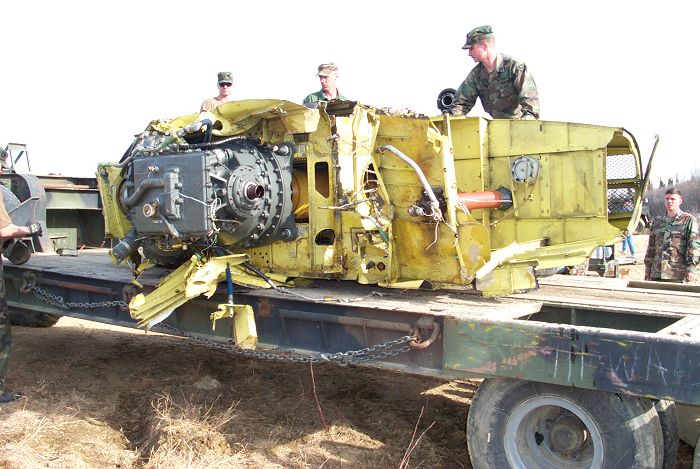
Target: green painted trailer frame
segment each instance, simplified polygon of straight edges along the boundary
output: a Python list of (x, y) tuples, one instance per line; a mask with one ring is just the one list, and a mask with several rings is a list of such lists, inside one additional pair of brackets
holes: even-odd
[[(316, 281), (310, 286), (279, 291), (236, 288), (236, 302), (252, 305), (255, 314), (261, 349), (314, 356), (370, 347), (417, 331), (423, 341), (435, 335), (427, 347), (373, 361), (373, 365), (430, 376), (449, 378), (484, 377), (506, 377), (670, 400), (700, 406), (700, 310), (696, 306), (700, 293), (627, 288), (620, 279), (599, 279), (595, 288), (544, 281), (539, 290), (502, 299), (484, 298), (469, 292), (423, 291), (397, 291), (336, 281)], [(5, 265), (9, 305), (14, 309), (70, 316), (135, 327), (135, 322), (124, 307), (81, 308), (91, 302), (125, 300), (132, 289), (130, 268), (114, 266), (104, 250), (82, 251), (78, 257), (36, 254), (23, 266)], [(179, 330), (226, 343), (232, 340), (231, 320), (217, 320), (214, 332), (209, 317), (219, 303), (226, 303), (226, 289), (222, 287), (211, 300), (197, 299), (184, 304), (165, 322)], [(41, 301), (32, 292), (35, 286), (77, 305), (67, 309)], [(140, 278), (149, 292), (166, 270), (153, 267)]]
[[(308, 286), (280, 289), (250, 289), (235, 287), (235, 302), (252, 306), (258, 331), (258, 353), (232, 347), (233, 328), (231, 319), (217, 319), (214, 329), (209, 315), (228, 299), (226, 289), (222, 285), (212, 298), (190, 300), (153, 330), (179, 334), (249, 356), (293, 360), (334, 361), (447, 379), (482, 378), (508, 378), (569, 388), (672, 401), (694, 410), (700, 409), (700, 309), (696, 308), (700, 293), (693, 291), (667, 291), (648, 288), (632, 288), (622, 279), (592, 279), (557, 276), (541, 280), (539, 290), (502, 298), (485, 298), (471, 291), (398, 291), (346, 282), (316, 280)], [(124, 326), (136, 327), (125, 304), (135, 292), (130, 268), (114, 265), (105, 250), (84, 250), (76, 257), (37, 253), (25, 265), (5, 265), (5, 279), (9, 306), (15, 314), (43, 314), (64, 315)], [(140, 278), (144, 292), (151, 291), (168, 270), (157, 268), (148, 269)]]

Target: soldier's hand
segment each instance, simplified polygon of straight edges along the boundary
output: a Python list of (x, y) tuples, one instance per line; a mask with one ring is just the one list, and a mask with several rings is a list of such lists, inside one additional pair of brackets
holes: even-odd
[(687, 274), (686, 272), (685, 281), (688, 282), (697, 282), (698, 280), (698, 275), (690, 272), (688, 272)]
[(36, 235), (37, 236), (41, 236), (42, 234), (42, 228), (39, 222), (34, 222), (26, 226), (30, 229), (28, 234), (32, 236)]

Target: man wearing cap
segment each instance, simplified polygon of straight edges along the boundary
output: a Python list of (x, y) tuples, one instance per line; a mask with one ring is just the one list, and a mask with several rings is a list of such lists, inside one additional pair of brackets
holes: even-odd
[(318, 71), (317, 75), (320, 81), (322, 89), (317, 92), (310, 94), (304, 98), (303, 103), (306, 107), (314, 108), (318, 107), (318, 103), (322, 101), (343, 100), (348, 100), (338, 90), (336, 81), (338, 76), (338, 66), (334, 63), (325, 63), (318, 66)]
[(218, 72), (218, 86), (219, 92), (218, 96), (205, 100), (201, 106), (200, 112), (215, 110), (219, 105), (230, 101), (230, 94), (233, 84), (232, 72)]
[(645, 267), (645, 280), (668, 282), (696, 282), (700, 277), (700, 235), (697, 219), (692, 215), (681, 210), (683, 199), (681, 191), (674, 187), (665, 191), (664, 202), (666, 212), (664, 216), (654, 218), (651, 225), (647, 251), (644, 259)]
[(484, 110), (497, 119), (538, 119), (540, 109), (537, 89), (534, 81), (525, 64), (507, 55), (498, 53), (495, 46), (495, 36), (491, 26), (485, 25), (473, 29), (467, 35), (463, 49), (469, 50), (469, 55), (477, 64), (472, 70), (456, 92), (451, 112), (454, 115), (466, 115), (474, 106), (477, 98), (480, 98)]
[(7, 304), (6, 300), (2, 264), (2, 247), (6, 239), (13, 238), (18, 238), (30, 236), (40, 236), (42, 231), (41, 224), (34, 222), (27, 226), (20, 226), (13, 224), (5, 208), (4, 201), (0, 193), (0, 404), (11, 402), (22, 397), (22, 394), (11, 392), (7, 392), (4, 387), (9, 358), (11, 338), (10, 323), (7, 317)]

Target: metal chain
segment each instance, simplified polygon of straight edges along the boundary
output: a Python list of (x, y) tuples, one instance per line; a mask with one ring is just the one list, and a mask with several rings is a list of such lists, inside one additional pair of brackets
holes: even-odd
[(91, 308), (114, 307), (126, 307), (127, 303), (123, 301), (119, 300), (96, 302), (88, 303), (90, 302), (67, 302), (61, 297), (51, 293), (35, 285), (27, 286), (34, 294), (36, 298), (44, 302), (58, 307), (63, 309), (82, 308), (87, 309)]
[(176, 333), (195, 342), (206, 346), (249, 358), (253, 358), (294, 363), (307, 363), (316, 364), (332, 362), (342, 366), (386, 358), (396, 356), (411, 350), (410, 343), (417, 339), (413, 336), (405, 336), (369, 347), (357, 350), (330, 354), (321, 354), (320, 358), (308, 356), (294, 356), (279, 352), (267, 352), (240, 348), (229, 342), (222, 342), (198, 336), (164, 323), (158, 325), (165, 329)]
[[(277, 352), (266, 352), (240, 348), (229, 342), (222, 342), (198, 336), (161, 322), (159, 326), (200, 344), (213, 348), (249, 358), (254, 358), (295, 363), (307, 363), (316, 364), (332, 362), (344, 366), (392, 357), (408, 352), (412, 349), (410, 344), (418, 339), (414, 336), (405, 336), (379, 344), (357, 350), (327, 354), (321, 354), (320, 358), (308, 356), (295, 356)], [(82, 308), (119, 307), (126, 307), (127, 303), (119, 300), (88, 303), (84, 302), (67, 302), (61, 297), (34, 285), (28, 287), (34, 294), (37, 299), (63, 309)]]

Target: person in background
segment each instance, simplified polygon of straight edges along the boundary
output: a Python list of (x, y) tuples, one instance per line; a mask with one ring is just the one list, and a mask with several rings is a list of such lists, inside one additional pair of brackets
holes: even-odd
[(335, 63), (325, 63), (318, 66), (318, 75), (321, 86), (321, 90), (306, 96), (303, 100), (303, 105), (310, 108), (314, 108), (318, 107), (318, 103), (322, 101), (343, 100), (347, 100), (347, 98), (340, 93), (337, 86), (338, 68)]
[(233, 85), (233, 78), (231, 72), (219, 72), (217, 76), (218, 80), (218, 84), (219, 94), (212, 98), (207, 99), (201, 104), (200, 112), (211, 111), (215, 110), (220, 105), (230, 101), (230, 95)]
[(697, 221), (695, 217), (680, 210), (683, 200), (681, 192), (676, 188), (670, 188), (665, 192), (664, 201), (666, 214), (653, 220), (651, 226), (647, 251), (644, 259), (645, 267), (645, 280), (676, 282), (690, 282), (697, 281), (700, 261), (700, 238)]
[(0, 194), (0, 404), (11, 402), (23, 396), (18, 393), (5, 391), (5, 380), (8, 364), (10, 351), (11, 339), (10, 323), (7, 316), (8, 309), (6, 301), (4, 279), (2, 269), (2, 247), (6, 239), (13, 238), (18, 238), (30, 236), (40, 236), (42, 231), (40, 224), (35, 222), (27, 226), (19, 226), (12, 223), (11, 219), (6, 210), (2, 196)]
[[(632, 233), (627, 233), (623, 238), (621, 249), (621, 254), (626, 254), (628, 249), (630, 255), (633, 257), (635, 256), (635, 250), (633, 242), (633, 237)], [(623, 202), (623, 206), (622, 211), (629, 212), (633, 211), (634, 207), (633, 201), (630, 197), (626, 197)]]
[(494, 119), (538, 119), (540, 111), (538, 92), (533, 78), (524, 63), (504, 54), (497, 53), (495, 42), (495, 36), (491, 26), (485, 25), (473, 29), (466, 35), (466, 43), (462, 48), (469, 51), (469, 55), (477, 64), (472, 70), (456, 92), (451, 110), (452, 115), (465, 115), (470, 112), (479, 97), (485, 111)]
[(621, 252), (623, 254), (627, 254), (627, 250), (629, 250), (629, 254), (633, 257), (636, 255), (635, 250), (633, 243), (633, 236), (630, 232), (627, 235), (623, 237)]

